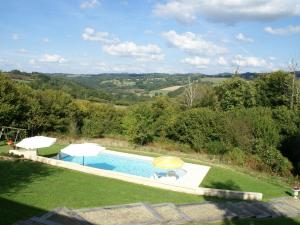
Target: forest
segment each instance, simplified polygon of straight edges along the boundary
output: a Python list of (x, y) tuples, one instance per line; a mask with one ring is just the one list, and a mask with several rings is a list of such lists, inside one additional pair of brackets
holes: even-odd
[[(30, 135), (43, 134), (57, 134), (95, 138), (109, 135), (121, 136), (138, 145), (145, 145), (155, 142), (165, 142), (180, 146), (188, 151), (193, 151), (218, 156), (231, 163), (282, 176), (296, 175), (300, 173), (300, 102), (299, 81), (296, 73), (291, 73), (280, 71), (270, 73), (250, 75), (251, 78), (239, 75), (228, 76), (220, 82), (214, 82), (201, 75), (168, 75), (156, 74), (139, 76), (139, 75), (68, 76), (64, 75), (28, 74), (17, 71), (0, 73), (0, 126), (11, 126), (28, 129)], [(179, 87), (167, 93), (157, 92), (153, 95), (148, 94), (153, 90), (162, 89), (171, 86)], [(136, 92), (128, 92), (128, 86), (132, 87)]]

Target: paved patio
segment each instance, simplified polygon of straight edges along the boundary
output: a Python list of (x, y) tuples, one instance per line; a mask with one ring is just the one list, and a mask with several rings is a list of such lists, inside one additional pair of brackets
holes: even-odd
[(14, 225), (101, 225), (168, 225), (183, 224), (191, 222), (198, 223), (216, 222), (226, 220), (252, 218), (260, 219), (264, 218), (287, 217), (295, 217), (300, 215), (300, 200), (296, 200), (290, 197), (272, 199), (270, 202), (245, 201), (239, 202), (210, 202), (187, 204), (178, 204), (168, 203), (156, 204), (138, 203), (105, 207), (80, 209), (75, 210), (66, 208), (59, 208), (38, 217), (34, 217), (28, 220), (15, 223)]

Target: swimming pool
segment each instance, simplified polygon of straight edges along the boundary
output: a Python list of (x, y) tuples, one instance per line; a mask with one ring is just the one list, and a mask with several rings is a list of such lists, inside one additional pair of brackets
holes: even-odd
[[(84, 157), (84, 162), (85, 166), (88, 166), (101, 169), (124, 173), (143, 177), (150, 178), (156, 173), (163, 173), (167, 171), (153, 167), (152, 161), (120, 155), (104, 152), (97, 156)], [(81, 165), (83, 161), (83, 157), (65, 156), (60, 160), (76, 163)]]

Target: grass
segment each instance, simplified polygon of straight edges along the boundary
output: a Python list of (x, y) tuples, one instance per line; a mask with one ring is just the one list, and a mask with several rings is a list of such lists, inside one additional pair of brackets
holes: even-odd
[[(0, 160), (0, 218), (4, 218), (4, 220), (0, 220), (0, 224), (10, 224), (21, 219), (25, 219), (38, 214), (44, 213), (57, 207), (64, 207), (76, 208), (91, 207), (138, 202), (145, 202), (154, 203), (167, 202), (182, 203), (204, 201), (203, 197), (168, 191), (121, 181), (77, 172), (19, 159), (9, 160)], [(270, 177), (243, 173), (233, 168), (220, 165), (211, 165), (211, 169), (201, 185), (205, 187), (222, 188), (235, 190), (263, 192), (265, 199), (286, 195), (289, 190), (284, 184)], [(62, 143), (58, 143), (49, 148), (44, 148), (39, 150), (39, 154), (45, 156), (53, 156), (62, 148), (67, 145)], [(220, 223), (215, 225), (253, 224), (254, 225), (275, 224), (269, 221), (244, 220), (246, 221), (237, 221)], [(120, 151), (136, 153), (143, 155), (157, 156), (165, 153), (135, 151), (129, 148), (116, 148)], [(5, 154), (10, 149), (5, 144), (0, 147), (0, 154)], [(183, 160), (195, 163), (206, 164), (196, 159), (184, 158)], [(295, 223), (289, 223), (289, 219), (283, 218), (275, 221), (282, 221), (282, 224), (297, 224)]]
[(236, 190), (246, 191), (253, 192), (258, 192), (263, 193), (265, 201), (271, 198), (281, 196), (288, 195), (290, 188), (284, 185), (277, 182), (274, 182), (270, 179), (252, 176), (253, 175), (248, 175), (234, 170), (217, 167), (212, 167), (205, 178), (201, 184), (201, 186), (206, 187), (223, 189)]
[(203, 197), (163, 190), (121, 181), (82, 173), (70, 170), (63, 169), (29, 161), (16, 159), (14, 160), (0, 160), (0, 219), (0, 224), (10, 224), (19, 220), (28, 218), (37, 214), (51, 210), (57, 207), (64, 207), (77, 208), (92, 207), (139, 202), (159, 203), (164, 202), (170, 202), (181, 203), (203, 201)]
[[(210, 170), (201, 184), (202, 187), (214, 188), (223, 189), (263, 193), (264, 200), (267, 200), (271, 198), (285, 196), (289, 195), (290, 187), (286, 184), (273, 177), (267, 176), (257, 172), (247, 172), (249, 173), (242, 172), (237, 169), (233, 167), (224, 166), (216, 164), (208, 164), (207, 165), (211, 166)], [(39, 155), (50, 157), (56, 155), (60, 149), (64, 148), (67, 144), (63, 143), (59, 143), (47, 148), (43, 148), (39, 150)], [(138, 151), (128, 148), (116, 147), (118, 148), (108, 148), (111, 149), (126, 152), (150, 156), (155, 157), (164, 154), (163, 152), (157, 153), (156, 152)], [(206, 163), (205, 162), (194, 159), (187, 158), (181, 157), (187, 162), (197, 163), (202, 165)], [(0, 147), (0, 153), (5, 152), (9, 149), (5, 146)]]
[[(262, 173), (241, 169), (239, 169), (233, 166), (232, 167), (225, 165), (214, 163), (206, 162), (202, 160), (198, 160), (197, 157), (193, 156), (189, 157), (188, 154), (177, 154), (174, 152), (169, 153), (170, 154), (179, 156), (184, 159), (184, 161), (198, 164), (207, 165), (211, 167), (208, 173), (205, 178), (202, 182), (200, 186), (204, 187), (225, 189), (242, 191), (257, 192), (263, 193), (264, 199), (265, 200), (276, 197), (286, 196), (290, 195), (291, 188), (277, 177), (273, 177)], [(167, 153), (163, 151), (157, 152), (152, 152), (136, 150), (133, 150), (129, 148), (114, 147), (109, 149), (130, 153), (132, 153), (155, 157), (166, 154)]]

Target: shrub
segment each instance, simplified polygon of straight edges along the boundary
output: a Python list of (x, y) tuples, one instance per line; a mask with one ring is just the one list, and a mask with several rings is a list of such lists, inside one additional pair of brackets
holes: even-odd
[(297, 131), (299, 125), (300, 119), (298, 116), (300, 114), (297, 111), (288, 109), (286, 106), (281, 106), (274, 108), (272, 111), (272, 115), (275, 122), (278, 127), (281, 137), (282, 140), (288, 137), (295, 135)]
[(249, 127), (254, 140), (255, 139), (262, 139), (264, 140), (266, 144), (277, 147), (280, 141), (279, 130), (275, 122), (272, 117), (272, 110), (268, 108), (258, 107), (256, 108), (247, 109), (243, 109), (237, 110), (232, 112), (232, 116), (234, 116), (234, 119), (240, 119), (246, 123)]
[(125, 117), (124, 116), (123, 124), (125, 131), (128, 136), (130, 141), (137, 144), (143, 145), (153, 141), (154, 137), (153, 120), (153, 115), (151, 111), (151, 105), (148, 103), (142, 103), (137, 105), (136, 105), (129, 109), (129, 111)]
[(213, 141), (209, 142), (205, 144), (204, 145), (207, 150), (207, 153), (209, 154), (218, 155), (222, 155), (229, 151), (228, 150), (227, 146), (222, 142), (218, 141)]
[(106, 104), (93, 103), (89, 103), (84, 106), (81, 106), (81, 110), (83, 110), (84, 116), (82, 129), (81, 130), (83, 135), (89, 137), (101, 137), (107, 134), (116, 133), (114, 134), (121, 133), (122, 131), (122, 126), (121, 124), (122, 116), (113, 106)]
[(251, 82), (241, 78), (236, 77), (231, 79), (224, 81), (221, 85), (216, 87), (216, 94), (217, 92), (219, 102), (222, 109), (223, 110), (231, 110), (235, 108), (241, 108), (245, 107), (247, 108), (252, 107), (256, 105), (256, 91), (253, 84)]
[(292, 91), (292, 79), (293, 79), (291, 74), (281, 71), (271, 73), (258, 76), (260, 78), (255, 81), (257, 92), (257, 101), (259, 105), (267, 107), (286, 106), (290, 107), (290, 98)]
[(184, 143), (188, 143), (196, 150), (200, 150), (206, 147), (205, 145), (209, 142), (214, 141), (221, 141), (224, 136), (225, 131), (223, 126), (224, 124), (224, 118), (222, 113), (217, 113), (211, 110), (207, 109), (191, 109), (183, 112), (179, 115), (174, 125), (175, 134), (171, 138), (179, 141)]
[(227, 153), (225, 156), (226, 159), (233, 163), (237, 165), (242, 166), (244, 165), (247, 158), (247, 157), (244, 151), (239, 148), (236, 147), (229, 151)]
[(262, 160), (262, 162), (268, 166), (272, 171), (279, 174), (284, 175), (290, 174), (292, 167), (291, 163), (283, 156), (282, 155), (279, 150), (278, 150), (274, 147), (267, 144), (262, 140), (261, 139), (257, 139), (254, 144), (254, 146), (253, 153), (259, 155)]

